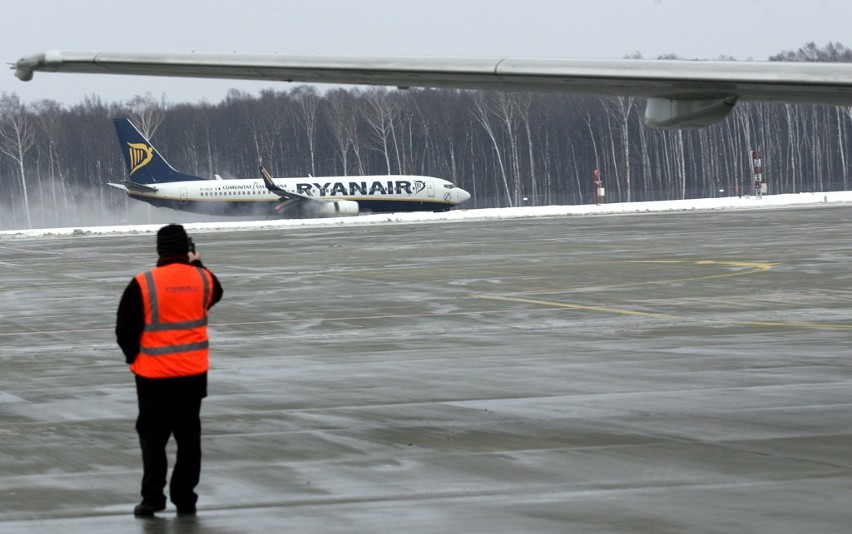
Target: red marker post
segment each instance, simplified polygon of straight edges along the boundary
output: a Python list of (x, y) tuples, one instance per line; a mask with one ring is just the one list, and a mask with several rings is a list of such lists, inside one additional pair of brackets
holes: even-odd
[(601, 205), (605, 192), (600, 175), (600, 171), (596, 168), (593, 172), (595, 205)]
[(762, 174), (762, 156), (760, 150), (751, 150), (750, 152), (753, 164), (753, 171), (754, 193), (757, 198), (761, 198), (764, 191), (764, 184)]

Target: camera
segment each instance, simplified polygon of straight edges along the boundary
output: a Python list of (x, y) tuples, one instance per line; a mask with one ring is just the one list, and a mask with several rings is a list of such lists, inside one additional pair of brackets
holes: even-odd
[(196, 251), (195, 245), (192, 239), (193, 238), (188, 238), (188, 252), (191, 253), (195, 253)]

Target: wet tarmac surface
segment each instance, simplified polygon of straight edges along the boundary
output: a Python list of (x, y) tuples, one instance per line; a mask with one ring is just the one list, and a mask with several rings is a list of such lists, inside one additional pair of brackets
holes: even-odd
[(176, 518), (172, 505), (155, 519), (134, 519), (142, 465), (134, 428), (136, 409), (132, 378), (113, 340), (114, 315), (119, 296), (133, 274), (153, 265), (154, 239), (152, 235), (0, 239), (0, 532), (649, 532), (840, 532), (852, 530), (852, 406), (851, 207), (823, 207), (733, 212), (655, 214), (285, 230), (193, 232), (206, 263), (222, 281), (226, 296), (211, 312), (211, 391), (202, 408), (204, 459), (197, 518)]

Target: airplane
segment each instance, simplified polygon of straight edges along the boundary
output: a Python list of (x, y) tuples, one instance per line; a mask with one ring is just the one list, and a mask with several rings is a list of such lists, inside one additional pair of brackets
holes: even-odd
[(799, 62), (747, 62), (725, 61), (556, 59), (505, 57), (485, 58), (298, 56), (227, 54), (48, 51), (19, 59), (12, 67), (20, 80), (30, 81), (35, 71), (54, 72), (219, 78), (317, 83), (383, 85), (400, 87), (442, 87), (511, 90), (543, 90), (623, 96), (647, 97), (644, 124), (656, 128), (700, 128), (719, 121), (728, 115), (738, 101), (761, 101), (852, 106), (852, 64)]
[(180, 172), (173, 168), (142, 133), (127, 118), (115, 118), (114, 124), (126, 165), (129, 179), (121, 182), (107, 184), (126, 192), (128, 197), (148, 203), (154, 206), (198, 213), (225, 215), (270, 215), (286, 218), (308, 218), (331, 217), (375, 213), (418, 211), (446, 211), (469, 199), (470, 193), (446, 180), (427, 176), (388, 175), (333, 177), (274, 178), (261, 166), (261, 179), (223, 179), (217, 175), (213, 180)]

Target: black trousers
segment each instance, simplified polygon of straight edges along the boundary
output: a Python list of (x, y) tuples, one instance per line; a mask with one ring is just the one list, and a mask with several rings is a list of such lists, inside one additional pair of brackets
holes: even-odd
[(164, 490), (166, 484), (168, 465), (166, 446), (172, 434), (177, 444), (177, 456), (169, 486), (170, 500), (180, 509), (194, 508), (198, 497), (194, 490), (199, 481), (201, 465), (201, 434), (200, 411), (202, 400), (206, 393), (206, 374), (203, 388), (194, 381), (183, 378), (173, 379), (147, 379), (136, 376), (139, 413), (136, 424), (142, 452), (143, 470), (141, 493), (144, 502), (157, 506), (164, 506), (166, 501)]

